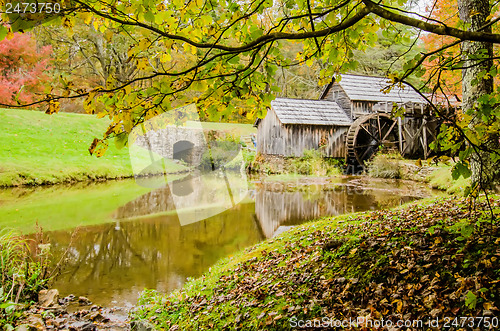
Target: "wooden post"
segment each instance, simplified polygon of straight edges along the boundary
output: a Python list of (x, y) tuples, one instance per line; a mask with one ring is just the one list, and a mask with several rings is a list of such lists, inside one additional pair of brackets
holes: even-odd
[(427, 128), (426, 124), (427, 122), (425, 116), (423, 119), (423, 139), (424, 159), (427, 159), (428, 155), (427, 144)]
[(401, 117), (399, 117), (397, 118), (398, 122), (398, 129), (399, 141), (399, 145), (400, 153), (403, 154), (403, 143), (402, 139), (403, 135), (402, 130), (402, 122)]

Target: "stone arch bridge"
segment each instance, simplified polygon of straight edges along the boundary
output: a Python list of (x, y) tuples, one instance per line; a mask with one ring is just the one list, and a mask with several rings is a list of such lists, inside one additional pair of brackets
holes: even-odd
[(150, 150), (164, 158), (183, 161), (189, 165), (195, 166), (200, 163), (203, 154), (207, 148), (206, 138), (203, 130), (199, 128), (169, 126), (163, 129), (153, 130), (147, 131), (145, 135), (137, 137), (135, 144), (143, 148)]

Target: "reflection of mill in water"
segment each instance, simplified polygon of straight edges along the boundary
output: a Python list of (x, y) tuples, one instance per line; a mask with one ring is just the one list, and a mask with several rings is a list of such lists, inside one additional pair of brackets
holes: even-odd
[[(411, 198), (402, 196), (394, 192), (380, 191), (366, 191), (357, 185), (348, 183), (324, 185), (324, 184), (300, 186), (288, 191), (283, 183), (275, 182), (265, 182), (257, 186), (254, 195), (255, 203), (255, 223), (261, 231), (262, 236), (268, 238), (275, 236), (291, 226), (297, 225), (309, 220), (317, 219), (326, 216), (331, 216), (397, 205), (412, 200)], [(193, 207), (193, 202), (200, 204), (217, 202), (217, 197), (211, 194), (207, 194), (207, 185), (202, 183), (199, 177), (189, 176), (180, 180), (174, 181), (170, 186), (152, 191), (121, 207), (114, 214), (118, 227), (120, 219), (129, 219), (147, 215), (175, 213), (179, 209)], [(183, 206), (173, 199), (178, 196), (185, 197)], [(233, 221), (238, 225), (238, 218)]]
[(387, 204), (396, 205), (409, 201), (411, 198), (390, 194), (391, 199), (384, 201), (387, 196), (368, 192), (352, 185), (311, 185), (299, 190), (296, 186), (294, 191), (286, 191), (281, 183), (264, 183), (256, 190), (255, 203), (256, 216), (264, 237), (271, 238), (292, 226), (304, 223), (304, 221), (316, 219), (327, 216), (331, 216), (367, 210), (372, 210), (387, 206)]

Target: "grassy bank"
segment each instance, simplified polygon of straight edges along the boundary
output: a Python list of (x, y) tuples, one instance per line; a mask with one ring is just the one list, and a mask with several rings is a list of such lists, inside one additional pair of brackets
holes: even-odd
[(76, 114), (56, 114), (49, 116), (41, 112), (24, 110), (14, 110), (0, 109), (0, 138), (3, 143), (0, 149), (0, 186), (52, 184), (64, 182), (89, 180), (103, 178), (127, 177), (132, 175), (128, 152), (126, 149), (118, 150), (112, 145), (104, 157), (98, 159), (89, 155), (88, 148), (94, 137), (101, 137), (107, 126), (106, 120), (99, 120), (91, 116)]
[[(60, 113), (49, 116), (42, 112), (25, 110), (0, 109), (0, 139), (3, 143), (0, 149), (0, 186), (38, 185), (91, 180), (123, 178), (133, 176), (128, 149), (118, 150), (112, 142), (104, 157), (98, 158), (89, 154), (88, 149), (94, 137), (101, 137), (109, 122), (105, 119), (98, 119), (93, 116), (78, 114)], [(169, 164), (172, 172), (185, 170), (181, 165)]]
[[(89, 155), (88, 148), (95, 137), (101, 137), (108, 124), (107, 120), (81, 114), (59, 113), (50, 116), (37, 111), (10, 109), (0, 109), (0, 140), (3, 144), (0, 148), (0, 186), (36, 185), (129, 177), (133, 175), (128, 148), (118, 150), (111, 141), (107, 153), (100, 158)], [(248, 134), (256, 130), (249, 124), (204, 123), (204, 128), (222, 130), (234, 135)], [(165, 160), (166, 165), (170, 172), (177, 172), (187, 170), (187, 168), (179, 164)], [(145, 153), (144, 160), (147, 165), (149, 155)], [(140, 160), (141, 156), (137, 155)]]
[[(498, 223), (483, 223), (488, 218), (480, 212), (470, 214), (466, 201), (453, 198), (441, 198), (404, 206), (396, 209), (353, 214), (324, 219), (297, 227), (279, 237), (269, 240), (221, 261), (200, 278), (189, 282), (180, 290), (166, 296), (150, 291), (143, 294), (134, 318), (147, 320), (158, 327), (177, 330), (204, 329), (266, 329), (277, 330), (290, 329), (299, 320), (309, 320), (309, 326), (320, 322), (362, 317), (373, 320), (419, 320), (423, 323), (438, 318), (442, 327), (446, 317), (465, 316), (493, 316), (498, 313), (500, 284), (499, 251), (500, 235)], [(498, 197), (490, 200), (497, 215), (500, 211), (500, 203)], [(477, 207), (485, 207), (484, 200)]]
[(452, 179), (452, 174), (453, 162), (450, 160), (445, 163), (440, 162), (436, 165), (426, 161), (416, 160), (410, 160), (404, 159), (398, 154), (378, 154), (368, 163), (367, 172), (369, 176), (377, 178), (403, 179), (429, 183), (432, 188), (442, 190), (449, 194), (462, 194), (466, 187), (470, 185), (470, 178), (465, 178), (461, 177), (457, 179)]
[(459, 177), (458, 179), (454, 180), (452, 177), (452, 167), (449, 165), (441, 165), (433, 172), (427, 176), (427, 179), (432, 188), (438, 189), (444, 191), (449, 194), (459, 194), (463, 193), (466, 187), (470, 185), (470, 178)]

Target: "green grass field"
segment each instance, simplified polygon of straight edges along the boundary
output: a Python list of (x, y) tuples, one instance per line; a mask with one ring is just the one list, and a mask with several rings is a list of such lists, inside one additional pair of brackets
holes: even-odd
[[(0, 147), (0, 186), (37, 185), (90, 180), (129, 177), (133, 175), (127, 148), (118, 150), (111, 141), (108, 151), (103, 157), (97, 158), (89, 154), (88, 148), (95, 137), (100, 138), (106, 129), (108, 121), (87, 115), (64, 113), (55, 114), (50, 116), (38, 111), (10, 109), (0, 109), (0, 139), (2, 143)], [(242, 134), (256, 131), (250, 124), (224, 124), (214, 123), (215, 127), (227, 126), (228, 130)], [(181, 171), (187, 169), (181, 165), (173, 163), (168, 165), (171, 172)]]

